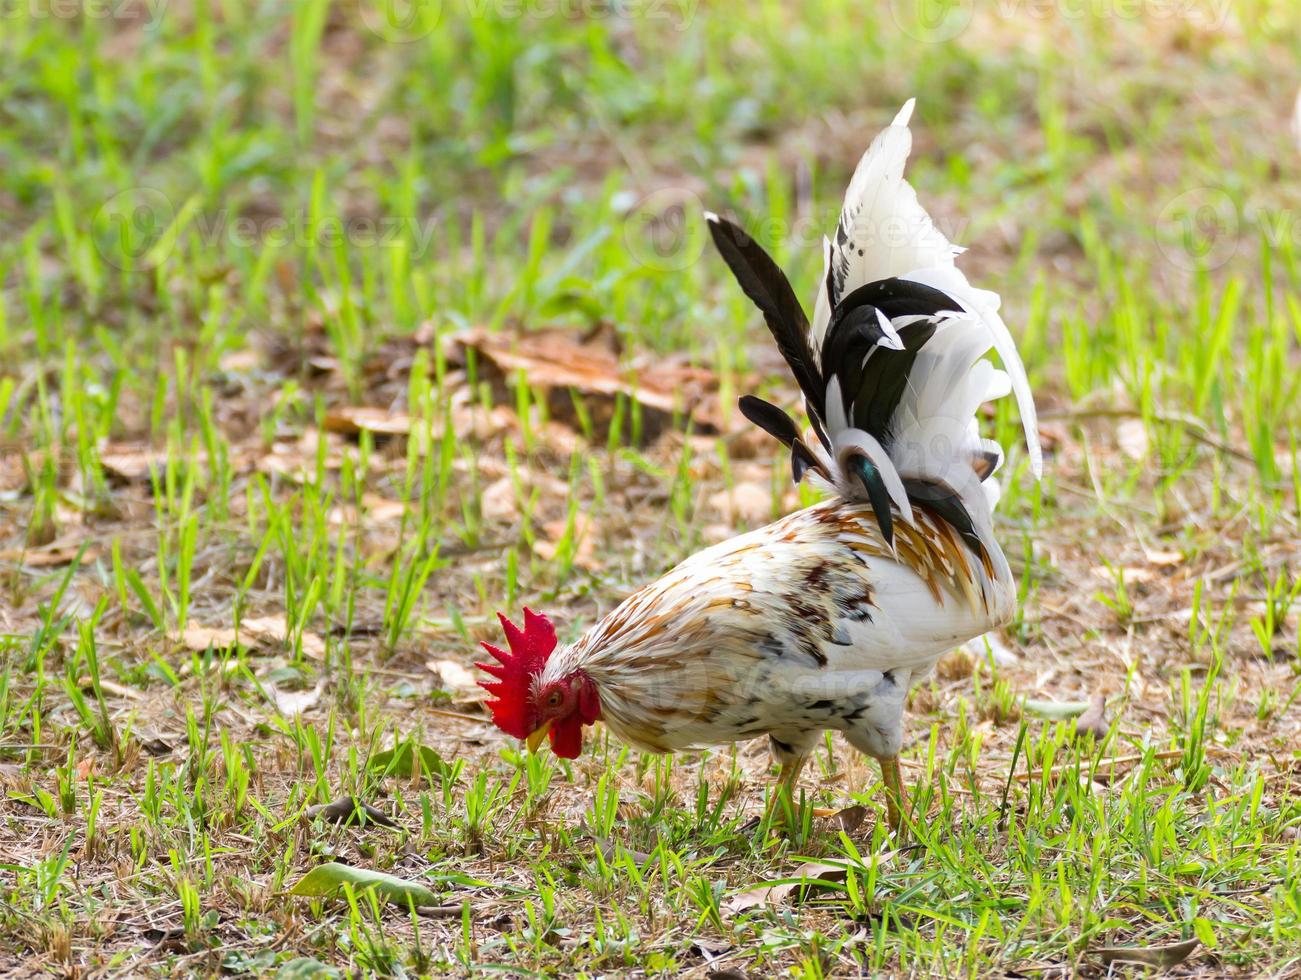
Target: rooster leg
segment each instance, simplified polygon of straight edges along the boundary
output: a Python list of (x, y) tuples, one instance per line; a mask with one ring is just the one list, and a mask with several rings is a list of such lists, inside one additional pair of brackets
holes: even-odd
[(779, 791), (790, 792), (793, 798), (799, 776), (807, 761), (808, 755), (801, 755), (789, 761), (782, 761), (778, 781)]
[[(789, 793), (792, 803), (796, 798), (796, 791), (798, 779), (807, 760), (812, 746), (812, 739), (806, 744), (793, 740), (787, 741), (770, 734), (769, 739), (771, 752), (780, 765), (779, 777), (768, 804), (768, 813), (777, 812), (778, 802), (785, 793)], [(821, 817), (833, 815), (838, 811), (815, 807), (811, 809), (813, 817)]]
[(855, 703), (855, 712), (861, 716), (853, 726), (845, 729), (846, 739), (858, 750), (876, 759), (880, 764), (885, 795), (887, 824), (896, 834), (902, 829), (905, 798), (899, 764), (899, 756), (903, 740), (903, 715), (904, 701), (911, 679), (910, 672), (897, 669), (883, 672), (879, 683), (869, 691), (861, 709)]
[(900, 768), (897, 755), (879, 758), (883, 781), (886, 792), (886, 810), (887, 822), (893, 832), (899, 833), (903, 824), (902, 814), (905, 798), (901, 777)]
[[(767, 813), (772, 819), (772, 823), (780, 823), (783, 819), (783, 813), (780, 802), (788, 793), (793, 805), (796, 800), (796, 785), (800, 774), (808, 757), (800, 756), (788, 762), (782, 762), (778, 779), (767, 804)], [(811, 812), (814, 817), (825, 817), (834, 815), (837, 810), (812, 807)]]

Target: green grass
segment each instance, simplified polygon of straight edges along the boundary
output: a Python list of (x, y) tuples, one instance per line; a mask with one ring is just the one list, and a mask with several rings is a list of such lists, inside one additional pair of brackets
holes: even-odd
[[(1297, 632), (1301, 522), (1301, 206), (1291, 119), (1301, 19), (1291, 3), (949, 5), (774, 4), (583, 6), (444, 0), (393, 20), (380, 2), (198, 3), (0, 6), (0, 931), (0, 967), (27, 960), (52, 973), (287, 975), (307, 958), (353, 974), (540, 974), (963, 975), (1103, 973), (1103, 948), (1202, 942), (1182, 969), (1207, 975), (1287, 975), (1301, 964), (1301, 643)], [(1007, 553), (1023, 576), (1024, 613), (988, 654), (956, 654), (913, 695), (905, 764), (914, 817), (905, 843), (884, 834), (876, 772), (838, 740), (818, 754), (785, 833), (755, 821), (774, 782), (762, 743), (671, 759), (638, 756), (598, 732), (579, 761), (528, 756), (492, 728), (444, 660), (467, 666), (498, 609), (541, 608), (572, 638), (623, 595), (703, 544), (769, 516), (720, 506), (721, 490), (760, 487), (778, 514), (797, 504), (767, 447), (731, 408), (747, 389), (795, 402), (754, 313), (705, 244), (700, 209), (731, 212), (777, 254), (809, 297), (846, 178), (869, 137), (916, 94), (914, 182), (980, 284), (1001, 290), (1044, 415), (1050, 463), (1039, 487), (1013, 448), (999, 518)], [(467, 327), (612, 333), (631, 375), (679, 355), (711, 372), (717, 393), (694, 417), (501, 377), (450, 339)], [(421, 882), (441, 904), (414, 913), (361, 890), (333, 898), (286, 897), (305, 872), (332, 860)], [(746, 909), (736, 896), (794, 875), (805, 859), (839, 866), (823, 886)], [(401, 829), (331, 825), (305, 810), (353, 793), (395, 818)], [(1080, 741), (1055, 704), (1109, 698), (1108, 735)], [(407, 433), (336, 432), (349, 405), (401, 414)], [(847, 834), (809, 817), (808, 805), (857, 801), (870, 812)], [(996, 434), (1015, 447), (1017, 420), (1000, 405)]]

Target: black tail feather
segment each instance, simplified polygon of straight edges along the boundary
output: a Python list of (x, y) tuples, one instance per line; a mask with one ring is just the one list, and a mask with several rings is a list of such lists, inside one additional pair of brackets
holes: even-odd
[(753, 395), (746, 395), (739, 398), (738, 406), (744, 417), (775, 438), (789, 448), (800, 439), (800, 432), (794, 420), (781, 408)]
[(803, 393), (814, 427), (825, 446), (830, 447), (823, 422), (824, 392), (815, 356), (809, 344), (807, 318), (786, 276), (767, 253), (737, 225), (716, 215), (708, 215), (707, 220), (714, 243), (743, 290), (762, 313), (780, 351), (790, 367)]
[[(848, 423), (890, 447), (890, 423), (908, 383), (916, 356), (937, 330), (941, 313), (961, 311), (961, 304), (939, 289), (898, 278), (879, 280), (856, 288), (834, 305), (819, 356), (811, 349), (808, 320), (784, 273), (758, 244), (734, 223), (710, 214), (707, 221), (715, 244), (747, 296), (757, 305), (804, 395), (807, 414), (821, 442), (828, 449), (826, 389), (833, 377), (838, 380)], [(947, 522), (988, 568), (990, 559), (963, 499), (944, 482), (924, 479), (903, 479), (907, 498)], [(793, 475), (797, 483), (809, 468), (834, 479), (801, 438), (797, 424), (783, 409), (749, 394), (738, 402), (742, 415), (791, 449)], [(892, 504), (880, 473), (867, 457), (855, 454), (845, 461), (848, 474), (857, 479), (872, 506), (887, 544), (893, 540)], [(894, 328), (903, 350), (881, 344), (887, 335), (882, 323), (913, 316), (925, 318)], [(997, 454), (984, 452), (971, 462), (979, 477), (986, 480), (998, 462)], [(833, 297), (834, 275), (825, 285)]]
[(925, 320), (900, 328), (899, 334), (905, 348), (901, 351), (881, 348), (863, 365), (858, 387), (849, 397), (853, 397), (853, 425), (872, 434), (887, 446), (889, 442), (889, 423), (905, 390), (917, 354), (938, 328), (935, 320)]
[(895, 277), (871, 282), (857, 288), (841, 300), (836, 309), (849, 309), (862, 305), (871, 305), (881, 310), (888, 319), (911, 315), (935, 316), (943, 312), (958, 311), (962, 306), (946, 293), (936, 288), (904, 279)]
[(982, 483), (994, 473), (1002, 458), (1000, 453), (987, 450), (982, 450), (977, 453), (972, 462), (973, 469)]
[(792, 456), (791, 461), (793, 482), (798, 485), (807, 471), (811, 469), (816, 471), (830, 483), (831, 476), (802, 440), (792, 445)]
[(793, 480), (798, 484), (809, 469), (813, 469), (829, 480), (830, 475), (803, 441), (797, 425), (791, 417), (781, 408), (755, 396), (747, 395), (741, 397), (738, 404), (741, 412), (747, 419), (785, 445), (792, 453), (791, 463)]
[[(885, 445), (889, 443), (888, 425), (907, 384), (915, 357), (936, 330), (935, 315), (958, 308), (954, 300), (942, 291), (906, 280), (895, 278), (871, 282), (854, 290), (838, 304), (829, 322), (823, 348), (822, 369), (824, 383), (828, 383), (833, 375), (839, 378), (845, 411), (854, 426), (871, 434)], [(880, 323), (882, 316), (888, 321), (901, 317), (918, 315), (930, 318), (897, 329), (904, 351), (878, 345), (885, 335)]]

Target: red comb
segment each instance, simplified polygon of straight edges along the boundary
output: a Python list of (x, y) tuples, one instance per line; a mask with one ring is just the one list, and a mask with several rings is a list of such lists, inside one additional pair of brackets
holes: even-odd
[(478, 683), (496, 699), (487, 702), (495, 724), (508, 735), (523, 739), (532, 733), (537, 710), (529, 704), (528, 697), (533, 676), (541, 672), (557, 641), (555, 629), (547, 617), (524, 608), (524, 630), (515, 626), (504, 614), (497, 613), (506, 635), (509, 652), (485, 642), (481, 646), (499, 662), (474, 664), (497, 680)]

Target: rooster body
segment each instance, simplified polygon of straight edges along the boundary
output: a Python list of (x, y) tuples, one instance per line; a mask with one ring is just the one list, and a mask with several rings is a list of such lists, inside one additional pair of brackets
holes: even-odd
[(549, 659), (538, 681), (544, 688), (582, 670), (599, 691), (603, 722), (620, 739), (653, 752), (693, 749), (770, 734), (779, 760), (805, 755), (825, 729), (843, 730), (852, 745), (876, 757), (894, 756), (901, 745), (903, 700), (913, 679), (924, 675), (944, 652), (1010, 618), (1015, 604), (1015, 582), (1008, 576), (990, 577), (963, 554), (965, 546), (932, 517), (902, 531), (896, 545), (917, 564), (902, 563), (884, 543), (871, 506), (834, 498), (695, 554), (623, 602), (573, 643)]
[[(901, 790), (896, 759), (902, 744), (904, 703), (909, 688), (954, 646), (1007, 623), (1016, 611), (1017, 584), (992, 529), (1003, 450), (976, 430), (981, 403), (1015, 392), (1036, 476), (1041, 466), (1030, 387), (993, 293), (972, 288), (953, 262), (958, 250), (932, 224), (902, 175), (909, 149), (911, 101), (866, 152), (851, 181), (835, 236), (824, 243), (824, 268), (810, 325), (783, 272), (744, 231), (721, 217), (706, 215), (715, 244), (742, 288), (759, 309), (802, 392), (811, 432), (803, 432), (783, 409), (750, 395), (740, 399), (742, 413), (789, 448), (794, 481), (808, 480), (828, 492), (831, 498), (696, 554), (622, 602), (572, 644), (559, 648), (548, 620), (527, 610), (523, 631), (502, 619), (512, 651), (488, 647), (498, 663), (480, 665), (496, 679), (486, 684), (498, 726), (535, 746), (548, 734), (554, 751), (569, 758), (580, 753), (582, 727), (600, 718), (617, 737), (646, 750), (667, 753), (768, 735), (785, 783), (792, 782), (823, 731), (840, 730), (854, 747), (883, 761), (891, 823), (898, 825)], [(982, 358), (993, 347), (1005, 370)]]

